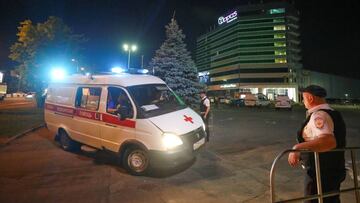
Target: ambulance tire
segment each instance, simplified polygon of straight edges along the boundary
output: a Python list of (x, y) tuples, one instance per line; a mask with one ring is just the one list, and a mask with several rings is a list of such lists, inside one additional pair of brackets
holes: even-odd
[(125, 169), (131, 174), (136, 176), (140, 176), (145, 175), (149, 172), (150, 165), (150, 161), (147, 151), (139, 147), (135, 146), (131, 146), (126, 149), (122, 160), (122, 164)]
[(62, 149), (66, 151), (78, 151), (80, 148), (80, 144), (77, 142), (71, 139), (65, 131), (66, 130), (59, 130), (59, 142), (60, 144)]

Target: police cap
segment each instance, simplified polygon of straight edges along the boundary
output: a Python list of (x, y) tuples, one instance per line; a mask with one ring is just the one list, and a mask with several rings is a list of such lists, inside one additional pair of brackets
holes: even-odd
[(311, 94), (315, 96), (323, 98), (326, 97), (327, 93), (325, 89), (323, 87), (316, 85), (310, 85), (304, 88), (299, 88), (299, 91), (302, 92), (306, 92)]

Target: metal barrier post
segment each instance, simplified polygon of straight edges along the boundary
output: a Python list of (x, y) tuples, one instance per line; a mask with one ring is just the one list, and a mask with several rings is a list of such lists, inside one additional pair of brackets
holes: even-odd
[(340, 195), (341, 193), (353, 191), (355, 192), (356, 200), (357, 203), (360, 203), (360, 197), (359, 190), (360, 190), (358, 182), (358, 177), (356, 163), (355, 154), (354, 150), (360, 150), (360, 147), (349, 147), (347, 148), (330, 150), (334, 152), (337, 151), (351, 151), (352, 168), (353, 172), (354, 180), (354, 187), (340, 190), (341, 191), (336, 191), (323, 193), (322, 188), (321, 178), (319, 152), (314, 152), (316, 176), (317, 186), (317, 190), (318, 194), (310, 195), (305, 196), (286, 200), (276, 201), (275, 194), (275, 174), (277, 162), (281, 159), (282, 156), (290, 152), (302, 152), (309, 153), (312, 151), (306, 150), (299, 150), (287, 149), (282, 152), (275, 158), (271, 167), (270, 174), (270, 199), (272, 203), (295, 202), (307, 200), (311, 200), (318, 199), (318, 203), (323, 203), (323, 197), (330, 197), (336, 195)]
[(317, 191), (319, 196), (318, 199), (319, 203), (323, 203), (323, 194), (322, 190), (321, 175), (320, 168), (319, 157), (319, 153), (317, 152), (314, 153), (315, 161), (316, 176), (317, 186)]
[(284, 151), (277, 156), (273, 162), (270, 173), (270, 194), (271, 202), (274, 203), (275, 201), (275, 180), (274, 182), (275, 176), (275, 167), (279, 159), (285, 154), (292, 151), (293, 150), (286, 150)]
[(351, 150), (351, 155), (352, 165), (354, 180), (355, 194), (356, 198), (356, 202), (359, 203), (360, 201), (359, 193), (358, 188), (359, 190), (358, 185), (358, 180), (357, 169), (355, 155), (354, 150)]

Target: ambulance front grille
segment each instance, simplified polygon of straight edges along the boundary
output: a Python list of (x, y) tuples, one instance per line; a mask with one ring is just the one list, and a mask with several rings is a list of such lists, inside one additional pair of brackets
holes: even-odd
[(197, 129), (181, 136), (183, 141), (188, 144), (192, 144), (191, 145), (195, 143), (204, 137), (205, 137), (205, 133), (203, 129), (201, 128), (203, 127), (201, 127)]

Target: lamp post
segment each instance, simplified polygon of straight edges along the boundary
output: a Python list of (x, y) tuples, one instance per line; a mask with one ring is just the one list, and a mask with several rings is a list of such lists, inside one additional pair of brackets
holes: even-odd
[(137, 46), (135, 45), (131, 45), (131, 48), (130, 45), (126, 44), (123, 45), (124, 50), (128, 52), (128, 62), (127, 67), (129, 70), (130, 66), (130, 56), (131, 52), (135, 52), (137, 48)]
[(70, 60), (75, 63), (76, 63), (76, 73), (80, 72), (79, 71), (79, 64), (78, 60), (77, 60), (73, 58), (73, 59)]

